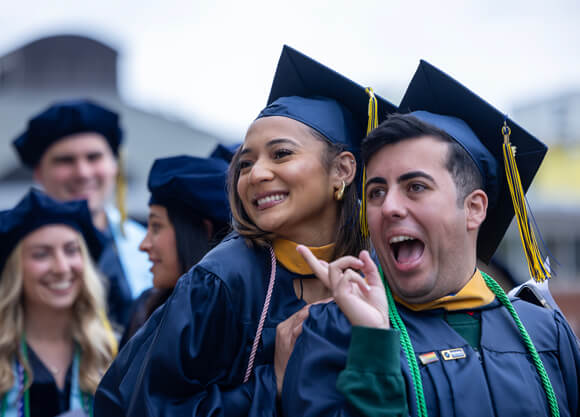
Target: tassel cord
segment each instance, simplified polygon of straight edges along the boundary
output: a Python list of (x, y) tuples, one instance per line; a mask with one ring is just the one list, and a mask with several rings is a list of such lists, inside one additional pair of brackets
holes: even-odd
[[(378, 104), (372, 88), (368, 87), (364, 91), (369, 95), (368, 112), (367, 135), (378, 126)], [(366, 239), (369, 235), (369, 229), (366, 214), (366, 193), (365, 189), (366, 177), (366, 168), (363, 164), (362, 175), (362, 191), (359, 217), (362, 236)]]
[(543, 262), (542, 258), (533, 229), (528, 218), (527, 201), (524, 194), (515, 158), (514, 151), (509, 139), (512, 130), (507, 126), (507, 120), (501, 130), (504, 138), (502, 149), (503, 153), (506, 178), (516, 217), (518, 224), (518, 228), (531, 277), (537, 282), (542, 282), (550, 278), (550, 274)]

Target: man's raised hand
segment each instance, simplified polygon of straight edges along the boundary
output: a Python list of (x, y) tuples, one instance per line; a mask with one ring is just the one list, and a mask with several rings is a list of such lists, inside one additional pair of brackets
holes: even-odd
[[(337, 304), (353, 325), (380, 328), (390, 328), (388, 313), (388, 305), (385, 290), (377, 268), (367, 251), (362, 251), (358, 258), (351, 256), (342, 257), (330, 263), (317, 259), (307, 247), (300, 245), (296, 248), (311, 268), (316, 276), (330, 289)], [(364, 274), (364, 278), (360, 274), (355, 271), (360, 271)]]

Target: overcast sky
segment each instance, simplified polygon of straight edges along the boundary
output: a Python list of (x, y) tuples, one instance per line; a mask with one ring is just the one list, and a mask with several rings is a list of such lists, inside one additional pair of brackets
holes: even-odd
[(297, 0), (289, 2), (138, 0), (61, 1), (5, 0), (0, 13), (0, 56), (41, 36), (68, 33), (94, 37), (118, 49), (121, 53), (120, 76), (122, 96), (133, 105), (175, 116), (201, 128), (214, 130), (230, 139), (242, 139), (247, 127), (265, 103), (282, 45), (286, 43), (361, 84), (373, 86), (382, 96), (397, 104), (420, 59), (425, 59), (454, 77), (504, 112), (517, 105), (580, 88), (580, 0), (538, 1), (487, 0), (483, 1), (335, 1)]

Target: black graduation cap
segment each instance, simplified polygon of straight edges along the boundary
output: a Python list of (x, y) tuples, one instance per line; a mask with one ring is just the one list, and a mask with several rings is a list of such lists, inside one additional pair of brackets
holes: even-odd
[(79, 232), (84, 238), (93, 260), (98, 260), (104, 246), (104, 236), (93, 225), (91, 214), (85, 200), (62, 202), (54, 200), (39, 190), (32, 188), (14, 208), (0, 212), (0, 256), (0, 272), (4, 267), (5, 262), (19, 242), (26, 236), (37, 229), (46, 225), (59, 224), (70, 226)]
[(78, 133), (93, 132), (103, 135), (114, 153), (118, 157), (118, 149), (122, 139), (122, 131), (119, 125), (119, 118), (117, 114), (92, 101), (81, 99), (79, 100), (62, 101), (55, 103), (29, 120), (27, 130), (12, 142), (23, 164), (31, 168), (35, 167), (48, 147), (64, 137)]
[[(488, 263), (504, 235), (514, 215), (514, 208), (504, 165), (504, 137), (503, 133), (504, 121), (511, 131), (509, 141), (515, 149), (515, 160), (521, 181), (522, 193), (521, 198), (530, 185), (547, 151), (547, 147), (541, 142), (509, 118), (452, 78), (430, 64), (422, 60), (399, 106), (401, 112), (410, 112), (419, 119), (445, 131), (461, 145), (471, 156), (481, 172), (486, 192), (490, 200), (487, 217), (480, 229), (478, 239), (478, 257)], [(525, 212), (525, 201), (519, 201), (516, 208)], [(510, 165), (510, 178), (514, 167)]]
[[(297, 120), (316, 130), (332, 142), (345, 144), (349, 150), (357, 154), (362, 140), (366, 135), (369, 122), (369, 95), (364, 88), (331, 69), (288, 46), (284, 45), (278, 64), (266, 107), (258, 117), (283, 116)], [(385, 119), (387, 114), (398, 110), (395, 106), (375, 93), (376, 101), (375, 112), (378, 116), (379, 121)]]
[(214, 158), (201, 158), (182, 155), (155, 160), (149, 174), (148, 187), (151, 193), (150, 204), (168, 205), (168, 204), (181, 206), (193, 211), (206, 218), (213, 219), (221, 223), (228, 223), (230, 216), (229, 206), (226, 189), (226, 180), (228, 164), (225, 160)]

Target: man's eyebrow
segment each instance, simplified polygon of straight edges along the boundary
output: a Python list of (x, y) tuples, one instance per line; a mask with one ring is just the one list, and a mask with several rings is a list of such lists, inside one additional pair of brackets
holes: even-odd
[(60, 155), (56, 155), (52, 157), (52, 160), (57, 162), (66, 161), (70, 161), (74, 160), (75, 156), (71, 154), (64, 154)]
[(382, 177), (373, 177), (368, 180), (365, 185), (367, 187), (372, 184), (374, 183), (381, 184), (387, 184), (387, 181)]
[[(415, 178), (420, 177), (425, 178), (432, 182), (435, 182), (434, 178), (430, 175), (422, 171), (412, 171), (401, 175), (397, 178), (397, 182), (399, 183)], [(384, 185), (388, 183), (385, 178), (381, 177), (373, 177), (368, 180), (365, 185), (366, 186), (373, 184), (380, 184)]]
[(435, 182), (434, 178), (430, 175), (425, 172), (421, 171), (413, 171), (403, 174), (397, 178), (397, 182), (400, 183), (414, 178), (421, 177), (427, 179), (432, 182)]

